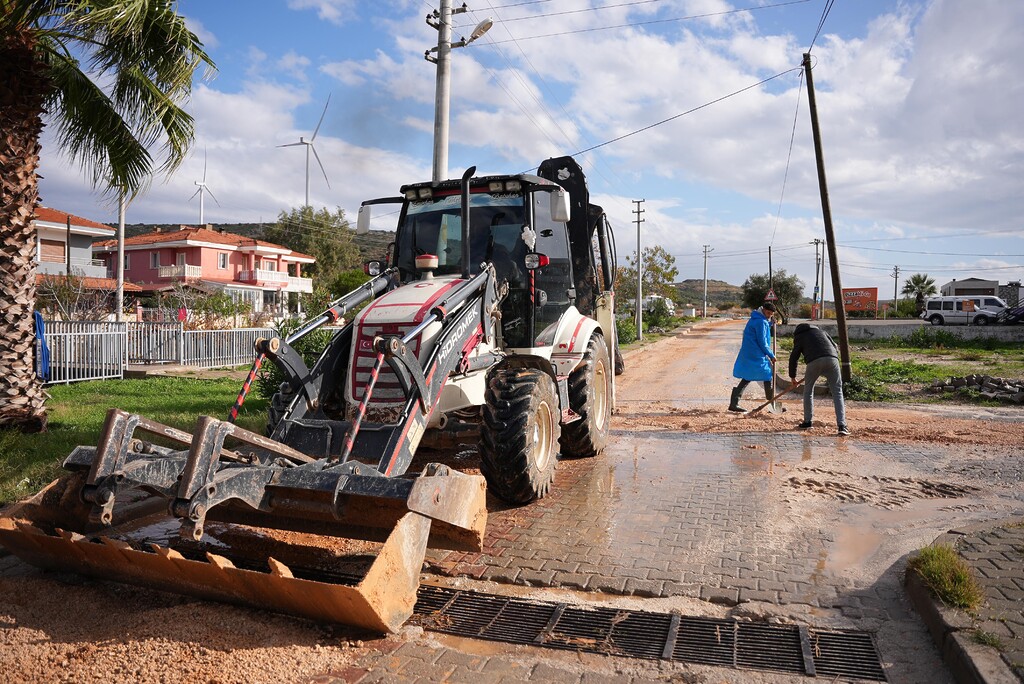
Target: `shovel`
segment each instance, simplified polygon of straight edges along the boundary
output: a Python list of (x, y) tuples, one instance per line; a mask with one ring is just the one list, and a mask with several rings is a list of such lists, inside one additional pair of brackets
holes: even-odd
[(778, 393), (771, 399), (748, 411), (746, 415), (751, 415), (756, 413), (769, 406), (769, 412), (774, 414), (783, 412), (781, 407), (778, 406), (776, 402), (781, 397), (789, 393), (803, 385), (805, 379), (801, 379), (789, 387), (789, 388)]

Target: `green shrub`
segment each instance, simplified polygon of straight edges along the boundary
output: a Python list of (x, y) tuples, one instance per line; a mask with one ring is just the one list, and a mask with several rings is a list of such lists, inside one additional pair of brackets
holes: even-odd
[(616, 326), (618, 338), (620, 345), (629, 344), (637, 340), (637, 331), (634, 321), (630, 319), (616, 319)]
[(983, 592), (969, 567), (952, 546), (940, 544), (925, 547), (909, 561), (909, 570), (916, 572), (936, 596), (948, 606), (970, 610), (976, 609), (984, 598)]
[(659, 298), (654, 300), (649, 309), (645, 312), (644, 321), (645, 327), (648, 326), (661, 328), (665, 328), (669, 326), (671, 322), (671, 316), (669, 313), (668, 305), (665, 299)]
[[(311, 369), (332, 338), (334, 331), (327, 330), (320, 328), (308, 334), (295, 342), (292, 346), (303, 359), (307, 367)], [(257, 395), (269, 400), (279, 389), (281, 383), (285, 380), (285, 376), (274, 362), (267, 361), (263, 365), (254, 384)], [(306, 321), (296, 318), (292, 318), (284, 321), (278, 326), (279, 334), (282, 340), (301, 326)]]

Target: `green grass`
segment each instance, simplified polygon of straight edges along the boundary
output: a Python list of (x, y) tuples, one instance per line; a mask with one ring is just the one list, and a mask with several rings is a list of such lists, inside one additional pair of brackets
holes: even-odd
[(923, 548), (909, 562), (909, 569), (918, 573), (925, 583), (938, 598), (948, 606), (959, 608), (972, 612), (977, 610), (984, 598), (983, 591), (964, 560), (959, 555), (952, 546), (939, 544)]
[(975, 629), (972, 634), (971, 637), (974, 642), (1000, 650), (1002, 650), (1004, 645), (999, 636), (985, 631), (981, 629)]
[[(33, 493), (63, 473), (61, 463), (77, 445), (96, 446), (108, 408), (119, 408), (192, 433), (197, 418), (203, 414), (225, 419), (237, 396), (241, 383), (233, 378), (211, 379), (158, 377), (142, 379), (95, 381), (49, 387), (49, 424), (47, 433), (25, 435), (15, 431), (0, 431), (0, 506)], [(240, 426), (262, 433), (265, 423), (267, 401), (249, 394), (237, 421)]]

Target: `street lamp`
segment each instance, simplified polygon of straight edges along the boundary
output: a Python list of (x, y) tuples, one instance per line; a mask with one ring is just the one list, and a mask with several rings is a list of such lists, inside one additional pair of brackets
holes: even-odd
[(447, 173), (449, 124), (450, 78), (450, 53), (453, 48), (465, 47), (485, 34), (494, 25), (490, 17), (482, 21), (474, 28), (469, 39), (463, 38), (455, 43), (451, 42), (451, 16), (469, 11), (467, 6), (464, 2), (461, 7), (453, 9), (450, 0), (440, 0), (440, 8), (427, 15), (426, 22), (438, 31), (438, 43), (436, 47), (426, 50), (424, 55), (425, 59), (437, 65), (435, 101), (434, 145), (433, 156), (433, 181), (438, 182), (445, 179)]

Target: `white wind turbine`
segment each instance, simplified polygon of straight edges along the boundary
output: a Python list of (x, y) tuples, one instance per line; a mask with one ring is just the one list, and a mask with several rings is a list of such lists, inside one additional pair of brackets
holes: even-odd
[(202, 181), (195, 181), (195, 185), (199, 187), (196, 192), (190, 198), (190, 202), (197, 194), (199, 198), (200, 218), (199, 223), (200, 227), (205, 226), (204, 203), (204, 194), (208, 192), (219, 207), (219, 203), (214, 195), (206, 183), (207, 163), (206, 151), (204, 148), (204, 169)]
[(300, 136), (299, 142), (287, 144), (279, 145), (277, 147), (287, 147), (304, 145), (306, 149), (305, 184), (305, 206), (310, 206), (309, 198), (310, 180), (309, 165), (310, 167), (310, 152), (311, 150), (323, 174), (328, 187), (330, 186), (328, 177), (314, 146), (314, 142), (327, 110), (330, 100), (330, 95), (329, 95), (323, 111), (316, 127), (311, 137), (308, 141)]

